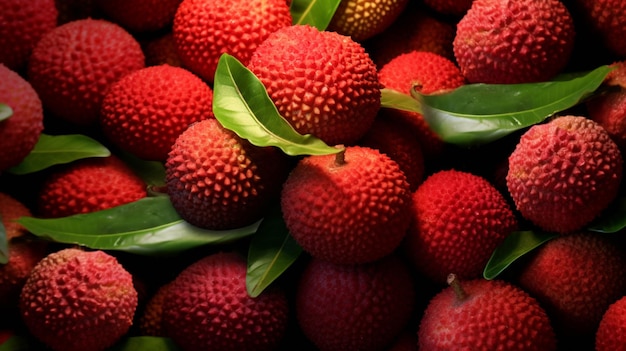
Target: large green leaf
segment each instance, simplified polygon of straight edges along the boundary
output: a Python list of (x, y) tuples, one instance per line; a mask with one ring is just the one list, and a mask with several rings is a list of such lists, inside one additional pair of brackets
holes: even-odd
[(8, 245), (8, 240), (6, 232), (6, 229), (2, 221), (2, 217), (0, 215), (0, 264), (4, 264), (8, 263), (9, 258)]
[(315, 27), (321, 31), (325, 30), (331, 21), (333, 16), (341, 1), (339, 0), (292, 0), (290, 10), (294, 25), (310, 25)]
[(540, 231), (517, 231), (509, 234), (501, 244), (493, 252), (483, 272), (483, 277), (490, 280), (495, 278), (519, 258), (557, 236), (557, 234)]
[(227, 54), (223, 54), (219, 60), (214, 79), (213, 111), (218, 121), (225, 127), (256, 146), (277, 146), (289, 155), (337, 154), (341, 149), (329, 146), (319, 139), (311, 135), (302, 135), (296, 132), (290, 124), (280, 115), (262, 83), (256, 76), (235, 58)]
[(135, 336), (133, 337), (126, 337), (107, 350), (108, 351), (138, 351), (142, 350), (149, 351), (180, 351), (181, 349), (174, 343), (172, 339), (164, 337), (142, 336)]
[(274, 208), (273, 212), (269, 213), (261, 223), (257, 232), (253, 237), (250, 243), (248, 255), (248, 266), (247, 270), (246, 283), (248, 294), (252, 297), (256, 297), (295, 262), (302, 250), (289, 233), (283, 220), (280, 208)]
[(517, 84), (470, 84), (462, 86), (448, 93), (428, 95), (423, 95), (413, 89), (411, 93), (419, 105), (423, 115), (429, 125), (445, 142), (462, 145), (488, 143), (516, 131), (544, 121), (547, 117), (574, 106), (598, 89), (611, 69), (609, 66), (601, 66), (589, 72), (567, 75), (548, 82)]
[(587, 230), (596, 232), (607, 233), (615, 233), (620, 231), (626, 227), (626, 197), (618, 197), (603, 213), (589, 225), (587, 226)]
[(11, 107), (9, 105), (2, 103), (0, 103), (0, 121), (6, 120), (7, 119), (13, 115), (13, 111)]
[(382, 88), (381, 91), (381, 107), (385, 108), (389, 108), (403, 110), (411, 112), (422, 113), (421, 106), (414, 98), (407, 94), (388, 88)]
[(108, 157), (111, 153), (107, 148), (97, 141), (87, 136), (79, 134), (61, 135), (54, 136), (45, 134), (41, 134), (39, 139), (34, 148), (24, 160), (18, 165), (9, 169), (9, 172), (20, 175), (39, 171), (54, 165), (69, 163), (79, 159), (93, 157)]
[(17, 221), (35, 235), (52, 241), (70, 244), (75, 244), (94, 249), (111, 250), (116, 250), (148, 255), (158, 255), (175, 254), (188, 249), (203, 245), (229, 242), (255, 233), (259, 223), (237, 229), (220, 231), (206, 230), (192, 225), (180, 218), (167, 196), (145, 197), (134, 202), (109, 209), (86, 214), (75, 215), (61, 218), (47, 219), (31, 217), (21, 217)]

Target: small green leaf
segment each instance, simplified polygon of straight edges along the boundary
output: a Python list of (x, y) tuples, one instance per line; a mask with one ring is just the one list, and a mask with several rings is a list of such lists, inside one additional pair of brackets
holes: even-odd
[(218, 63), (214, 80), (213, 112), (218, 121), (225, 127), (256, 146), (277, 146), (289, 155), (336, 154), (341, 149), (329, 146), (315, 136), (298, 134), (293, 128), (278, 112), (276, 107), (267, 93), (265, 87), (252, 72), (245, 67), (235, 57), (223, 53)]
[(598, 89), (611, 69), (609, 66), (601, 66), (593, 71), (559, 77), (553, 81), (536, 83), (514, 84), (470, 84), (462, 86), (448, 93), (424, 95), (412, 89), (412, 94), (421, 106), (423, 116), (429, 125), (445, 142), (462, 145), (470, 145), (490, 142), (518, 130), (543, 121), (555, 113), (571, 108)]
[(13, 110), (9, 105), (2, 103), (0, 103), (0, 121), (6, 120), (6, 119), (10, 118), (13, 114)]
[(590, 231), (605, 233), (614, 233), (618, 232), (626, 227), (626, 197), (618, 197), (603, 213), (586, 228)]
[(127, 152), (121, 152), (116, 154), (138, 175), (143, 179), (145, 183), (152, 187), (160, 187), (165, 186), (165, 168), (163, 162), (143, 160)]
[(45, 134), (41, 134), (39, 139), (34, 148), (24, 160), (18, 165), (9, 169), (9, 172), (18, 175), (36, 172), (54, 165), (61, 164), (65, 164), (79, 159), (93, 157), (108, 157), (111, 153), (107, 148), (97, 141), (87, 136), (78, 134), (62, 135), (53, 136)]
[(117, 250), (146, 255), (158, 255), (175, 254), (185, 250), (203, 245), (229, 242), (255, 233), (259, 223), (236, 229), (219, 231), (207, 230), (196, 227), (181, 219), (176, 211), (172, 206), (168, 196), (157, 196), (144, 198), (131, 203), (92, 213), (75, 215), (61, 218), (45, 219), (30, 217), (21, 217), (17, 221), (35, 235), (39, 237), (57, 242), (84, 246), (92, 249)]
[(483, 272), (483, 277), (489, 280), (494, 279), (515, 261), (519, 258), (557, 236), (557, 234), (544, 232), (524, 231), (517, 231), (511, 233), (493, 252)]
[(4, 264), (8, 263), (9, 259), (8, 242), (8, 240), (5, 227), (0, 216), (0, 264)]
[(285, 271), (290, 267), (293, 262), (298, 258), (302, 251), (301, 247), (297, 244), (288, 231), (282, 217), (279, 206), (276, 206), (272, 213), (268, 214), (261, 223), (257, 232), (253, 237), (249, 246), (246, 285), (248, 293), (251, 297), (256, 297)]
[(293, 0), (290, 7), (290, 11), (292, 16), (292, 21), (294, 25), (310, 25), (322, 31), (326, 30), (327, 27), (331, 21), (341, 1), (339, 0)]
[(172, 339), (164, 337), (142, 336), (136, 336), (134, 337), (126, 337), (107, 350), (108, 351), (136, 351), (140, 350), (159, 351), (180, 351), (182, 350), (174, 343)]
[(381, 107), (385, 108), (389, 108), (407, 111), (411, 112), (422, 113), (421, 107), (418, 101), (409, 95), (399, 92), (399, 91), (387, 88), (383, 88), (381, 91)]

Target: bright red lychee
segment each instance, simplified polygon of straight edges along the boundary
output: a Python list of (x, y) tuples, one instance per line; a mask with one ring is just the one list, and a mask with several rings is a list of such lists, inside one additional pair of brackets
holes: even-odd
[(32, 151), (38, 141), (43, 130), (43, 107), (38, 95), (29, 82), (14, 71), (0, 63), (0, 103), (8, 105), (13, 111), (12, 117), (0, 121), (0, 172), (17, 165)]
[(95, 0), (95, 4), (105, 17), (129, 31), (133, 33), (139, 33), (154, 32), (165, 28), (171, 26), (176, 11), (182, 0), (135, 0), (131, 1), (121, 0)]
[(351, 146), (335, 155), (312, 155), (301, 159), (289, 175), (283, 186), (281, 197), (281, 206), (285, 223), (290, 233), (303, 249), (314, 257), (340, 264), (366, 263), (379, 259), (393, 252), (399, 245), (406, 233), (410, 219), (411, 194), (409, 185), (397, 162), (375, 149), (358, 146)]
[(571, 2), (576, 6), (585, 22), (581, 22), (587, 30), (594, 34), (596, 39), (601, 41), (606, 48), (619, 57), (626, 58), (626, 29), (623, 24), (626, 19), (626, 3), (621, 0), (575, 0)]
[(379, 109), (381, 101), (380, 87), (376, 67), (363, 47), (349, 37), (328, 31), (321, 31), (309, 25), (295, 25), (284, 28), (273, 33), (256, 49), (250, 60), (248, 67), (263, 83), (280, 114), (301, 134), (312, 134), (330, 145), (344, 144), (349, 145), (356, 143), (370, 128)]
[(167, 65), (147, 67), (130, 73), (111, 85), (103, 99), (100, 120), (103, 132), (110, 141), (121, 149), (142, 159), (154, 161), (165, 161), (167, 156), (178, 136), (192, 124), (201, 120), (214, 117), (212, 110), (213, 90), (198, 77), (186, 69)]
[(271, 147), (258, 147), (239, 137), (233, 132), (224, 128), (216, 119), (212, 118), (195, 123), (182, 133), (175, 142), (165, 164), (167, 185), (167, 191), (174, 207), (183, 219), (199, 227), (215, 230), (233, 229), (249, 225), (262, 218), (266, 212), (268, 203), (278, 200), (281, 187), (288, 171), (285, 155), (278, 149)]
[(103, 97), (110, 85), (126, 74), (144, 67), (144, 55), (137, 40), (120, 26), (108, 21), (89, 18), (70, 22), (57, 27), (42, 37), (35, 47), (29, 62), (27, 75), (30, 82), (39, 95), (45, 109), (57, 117), (76, 125), (85, 126), (94, 125), (97, 121)]
[(185, 351), (213, 350), (236, 351), (255, 351), (274, 350), (284, 337), (289, 317), (289, 308), (286, 296), (281, 288), (275, 284), (255, 298), (249, 296), (246, 289), (246, 260), (235, 252), (220, 252), (201, 259), (181, 271), (168, 287), (162, 308), (163, 326), (166, 335), (171, 338)]
[(595, 337), (595, 351), (622, 351), (626, 350), (626, 295), (610, 305), (604, 313), (596, 332)]
[(503, 195), (490, 183), (484, 178), (468, 172), (453, 170), (443, 170), (430, 175), (413, 194), (412, 222), (407, 235), (406, 248), (408, 254), (414, 262), (418, 271), (433, 281), (444, 284), (450, 271), (465, 279), (472, 279), (480, 277), (485, 266), (497, 246), (513, 231), (517, 229), (517, 221), (513, 212)]
[(575, 32), (573, 20), (568, 8), (559, 0), (521, 0), (517, 1), (499, 0), (475, 0), (470, 8), (457, 24), (456, 36), (453, 43), (456, 60), (465, 78), (472, 83), (523, 83), (549, 80), (562, 71), (568, 61), (574, 46)]
[(45, 179), (39, 191), (38, 204), (38, 215), (48, 218), (64, 217), (77, 214), (93, 212), (110, 208), (136, 201), (146, 196), (146, 184), (131, 168), (114, 155), (103, 158), (89, 158), (76, 161), (56, 170)]
[(174, 18), (173, 27), (173, 33), (178, 53), (184, 66), (208, 82), (213, 82), (214, 76), (218, 61), (222, 54), (227, 53), (233, 56), (246, 65), (255, 49), (274, 31), (292, 25), (292, 19), (288, 4), (283, 0), (183, 0), (178, 8)]
[(596, 122), (585, 117), (569, 115), (553, 119), (546, 123), (533, 126), (522, 135), (515, 149), (509, 157), (509, 168), (506, 179), (510, 195), (522, 216), (544, 230), (561, 233), (573, 232), (580, 229), (598, 216), (616, 197), (622, 177), (622, 157), (618, 147), (611, 139), (605, 129)]
[(55, 351), (104, 350), (111, 346), (127, 333), (131, 326), (137, 305), (137, 293), (133, 286), (132, 276), (113, 256), (103, 251), (86, 251), (74, 248), (67, 248), (50, 254), (40, 261), (33, 269), (21, 292), (19, 305), (23, 321), (32, 335)]
[(397, 18), (402, 13), (409, 1), (407, 0), (348, 0), (340, 2), (326, 30), (335, 32), (349, 36), (354, 40), (358, 42), (362, 42), (380, 33), (389, 27)]
[(361, 350), (382, 350), (390, 346), (405, 328), (413, 312), (415, 293), (411, 274), (405, 263), (393, 255), (371, 263), (356, 265), (340, 265), (317, 259), (310, 260), (299, 281), (296, 296), (297, 320), (306, 337), (322, 351)]

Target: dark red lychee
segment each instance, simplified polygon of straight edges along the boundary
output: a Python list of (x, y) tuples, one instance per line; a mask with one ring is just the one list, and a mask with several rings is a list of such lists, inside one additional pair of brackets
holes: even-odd
[(119, 0), (95, 0), (95, 4), (105, 17), (129, 31), (135, 33), (154, 32), (165, 28), (171, 26), (176, 11), (182, 0), (135, 0), (131, 1)]

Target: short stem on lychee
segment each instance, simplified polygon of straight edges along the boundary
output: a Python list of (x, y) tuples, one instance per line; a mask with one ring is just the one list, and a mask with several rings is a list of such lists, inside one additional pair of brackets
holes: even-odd
[(345, 154), (346, 148), (343, 146), (345, 145), (337, 145), (334, 147), (340, 149), (340, 151), (339, 152), (335, 154), (334, 165), (335, 166), (339, 167), (345, 165)]
[(467, 298), (467, 294), (463, 288), (456, 274), (452, 273), (448, 275), (447, 279), (447, 283), (453, 290), (458, 300), (461, 301), (465, 300)]

